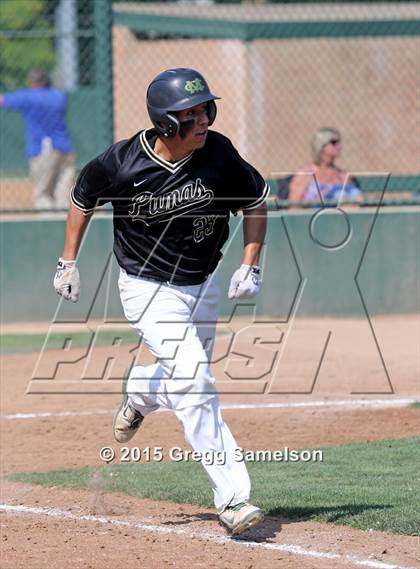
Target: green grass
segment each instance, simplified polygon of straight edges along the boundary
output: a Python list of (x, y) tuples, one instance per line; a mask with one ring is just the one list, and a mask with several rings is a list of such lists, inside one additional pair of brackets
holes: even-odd
[(417, 409), (420, 409), (420, 401), (417, 401), (415, 402), (410, 406)]
[[(0, 335), (0, 353), (4, 355), (18, 353), (38, 352), (43, 348), (46, 337), (45, 333), (40, 334), (8, 334)], [(139, 342), (139, 337), (128, 327), (126, 331), (115, 331), (109, 330), (105, 331), (101, 331), (99, 336), (95, 340), (95, 345), (100, 346), (111, 345), (117, 336), (126, 343), (131, 343), (135, 344)], [(87, 348), (92, 340), (93, 335), (88, 332), (71, 332), (71, 348)], [(70, 333), (54, 333), (49, 336), (46, 349), (62, 349), (68, 342)]]
[[(247, 462), (253, 484), (252, 500), (270, 515), (281, 518), (322, 521), (348, 525), (362, 529), (371, 529), (411, 535), (417, 534), (420, 528), (418, 478), (420, 459), (420, 437), (324, 448), (324, 461), (315, 463)], [(21, 473), (13, 476), (14, 480), (46, 486), (62, 486), (74, 488), (93, 488), (98, 486), (109, 492), (118, 491), (132, 496), (207, 506), (212, 506), (212, 495), (201, 465), (193, 462), (173, 462), (148, 463), (106, 465), (97, 469), (64, 470), (41, 473)]]
[[(39, 333), (27, 334), (17, 333), (15, 334), (0, 334), (0, 354), (5, 355), (20, 353), (39, 352), (43, 348), (46, 338), (46, 333)], [(93, 332), (73, 332), (69, 333), (53, 333), (48, 337), (48, 341), (45, 347), (45, 350), (71, 348), (88, 348), (93, 339)], [(95, 346), (111, 346), (117, 338), (126, 344), (131, 344), (135, 345), (139, 343), (139, 336), (131, 329), (127, 326), (127, 330), (101, 330), (95, 338)], [(218, 333), (219, 336), (224, 334)], [(68, 341), (71, 340), (71, 345)]]

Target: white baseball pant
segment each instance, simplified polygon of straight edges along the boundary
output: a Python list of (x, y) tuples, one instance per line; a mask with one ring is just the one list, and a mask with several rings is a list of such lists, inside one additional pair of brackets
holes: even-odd
[(137, 366), (132, 369), (127, 385), (131, 404), (145, 416), (161, 407), (173, 410), (183, 425), (186, 440), (195, 451), (207, 455), (213, 453), (224, 458), (223, 465), (217, 461), (203, 461), (214, 495), (215, 507), (220, 514), (226, 506), (249, 500), (250, 479), (244, 462), (235, 460), (236, 441), (222, 418), (219, 401), (210, 367), (211, 354), (214, 342), (220, 292), (217, 273), (213, 273), (202, 285), (178, 286), (128, 275), (121, 269), (119, 281), (120, 295), (125, 315), (131, 326), (136, 329), (146, 345), (157, 360), (155, 364), (148, 366)]

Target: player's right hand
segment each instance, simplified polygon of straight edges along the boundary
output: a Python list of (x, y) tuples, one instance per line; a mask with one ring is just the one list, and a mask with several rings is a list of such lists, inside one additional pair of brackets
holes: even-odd
[(65, 299), (74, 302), (78, 301), (80, 294), (80, 280), (78, 268), (76, 266), (76, 261), (74, 260), (67, 261), (59, 258), (56, 272), (53, 283), (57, 293)]

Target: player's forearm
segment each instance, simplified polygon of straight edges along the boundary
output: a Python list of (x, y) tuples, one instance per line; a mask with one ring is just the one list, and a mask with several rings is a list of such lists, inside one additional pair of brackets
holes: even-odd
[(71, 203), (69, 210), (67, 220), (65, 245), (64, 246), (63, 254), (62, 258), (65, 260), (72, 260), (76, 259), (80, 244), (87, 226), (92, 215), (92, 212), (86, 215), (74, 206)]
[(243, 211), (244, 219), (243, 225), (244, 239), (244, 248), (242, 264), (251, 265), (256, 265), (258, 264), (261, 251), (265, 238), (267, 221), (267, 208), (265, 204), (257, 208)]

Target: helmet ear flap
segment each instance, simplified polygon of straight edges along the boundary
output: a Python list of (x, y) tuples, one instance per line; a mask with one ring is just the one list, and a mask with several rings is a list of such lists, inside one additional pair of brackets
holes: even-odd
[(168, 124), (166, 125), (165, 132), (163, 133), (165, 137), (172, 137), (176, 136), (179, 131), (180, 127), (180, 123), (178, 119), (175, 115), (169, 113), (165, 113), (168, 119)]
[(216, 103), (213, 101), (215, 100), (211, 100), (207, 102), (208, 126), (209, 125), (210, 126), (214, 123), (217, 113), (217, 108)]
[(180, 123), (176, 116), (172, 114), (166, 112), (166, 123), (154, 120), (152, 121), (155, 128), (160, 134), (167, 138), (175, 137), (179, 131), (180, 127)]

